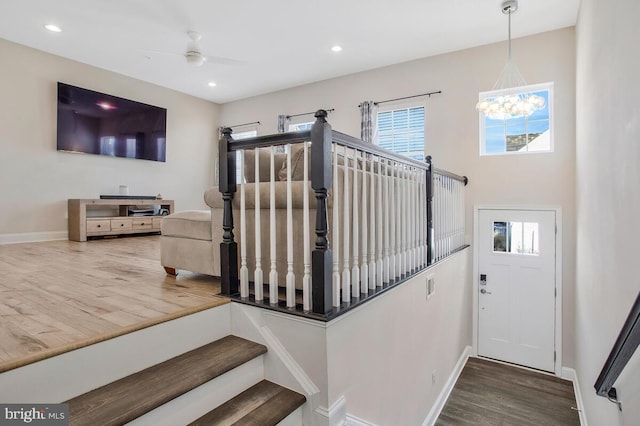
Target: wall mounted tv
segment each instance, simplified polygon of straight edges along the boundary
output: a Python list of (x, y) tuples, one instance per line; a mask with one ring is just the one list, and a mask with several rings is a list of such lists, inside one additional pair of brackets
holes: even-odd
[(89, 90), (58, 82), (57, 125), (57, 149), (61, 151), (69, 151), (111, 156), (142, 159), (166, 162), (166, 109)]

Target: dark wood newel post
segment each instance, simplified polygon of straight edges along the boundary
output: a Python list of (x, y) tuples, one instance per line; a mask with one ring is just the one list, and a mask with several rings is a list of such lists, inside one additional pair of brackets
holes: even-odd
[(330, 313), (332, 309), (332, 252), (328, 246), (327, 194), (332, 185), (333, 179), (331, 165), (332, 132), (330, 124), (326, 122), (327, 110), (318, 110), (315, 114), (316, 120), (311, 129), (311, 181), (317, 201), (316, 213), (316, 240), (315, 247), (312, 253), (312, 312), (325, 315)]
[(432, 157), (427, 155), (426, 160), (428, 167), (426, 174), (426, 199), (427, 207), (426, 205), (427, 217), (427, 240), (428, 244), (427, 253), (428, 253), (427, 257), (428, 265), (432, 264), (434, 260), (434, 235), (433, 212), (433, 172)]
[(233, 227), (232, 201), (236, 190), (236, 152), (229, 149), (229, 143), (233, 140), (231, 136), (232, 128), (224, 128), (219, 143), (219, 191), (221, 192), (224, 203), (223, 208), (223, 240), (220, 245), (221, 279), (221, 290), (222, 294), (230, 296), (239, 294), (238, 265), (238, 255), (237, 244), (234, 240)]

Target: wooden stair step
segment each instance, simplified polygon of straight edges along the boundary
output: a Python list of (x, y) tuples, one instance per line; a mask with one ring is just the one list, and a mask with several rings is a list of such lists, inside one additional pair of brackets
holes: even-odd
[(190, 426), (201, 426), (210, 425), (225, 426), (229, 425), (246, 426), (265, 426), (276, 425), (299, 407), (305, 403), (306, 396), (266, 380), (263, 380), (255, 385), (201, 417), (190, 424)]
[(265, 353), (268, 349), (263, 345), (234, 336), (227, 336), (221, 339), (158, 364), (69, 400), (70, 425), (120, 425), (130, 421), (211, 380), (244, 363)]

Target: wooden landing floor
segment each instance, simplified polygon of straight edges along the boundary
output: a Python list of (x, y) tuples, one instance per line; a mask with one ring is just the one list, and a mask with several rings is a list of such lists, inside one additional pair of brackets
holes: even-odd
[(577, 407), (572, 383), (553, 376), (478, 358), (469, 358), (444, 408), (435, 424), (437, 426), (463, 425), (484, 426), (568, 426), (580, 426), (579, 413), (571, 407)]
[(160, 264), (160, 236), (137, 236), (135, 237), (105, 239), (86, 242), (61, 241), (0, 245), (0, 372), (4, 371), (169, 320), (228, 302), (225, 298), (214, 296), (220, 292), (219, 280), (214, 277), (180, 271), (177, 278), (167, 276)]

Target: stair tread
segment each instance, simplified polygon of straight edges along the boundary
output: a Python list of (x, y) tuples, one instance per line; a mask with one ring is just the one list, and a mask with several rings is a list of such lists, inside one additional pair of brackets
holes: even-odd
[(263, 345), (230, 335), (218, 340), (108, 384), (67, 401), (69, 405), (71, 425), (114, 425), (126, 423), (195, 388), (258, 356), (266, 353), (267, 348)]
[(203, 426), (207, 425), (228, 426), (232, 425), (241, 426), (263, 426), (276, 425), (306, 401), (306, 396), (266, 380), (262, 381), (248, 389), (191, 423), (190, 426)]

